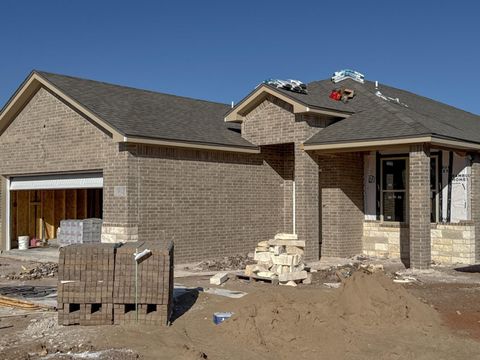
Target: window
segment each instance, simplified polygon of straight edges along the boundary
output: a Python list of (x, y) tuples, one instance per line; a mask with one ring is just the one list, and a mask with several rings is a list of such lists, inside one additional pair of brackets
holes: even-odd
[(439, 188), (440, 190), (439, 183), (439, 155), (432, 155), (430, 163), (430, 187), (431, 193), (430, 191), (431, 205), (431, 222), (440, 222), (440, 199)]
[[(406, 222), (408, 214), (408, 191), (408, 158), (404, 157), (381, 158), (380, 165), (381, 163), (380, 204), (380, 213), (382, 221), (387, 221)], [(440, 215), (440, 190), (439, 183), (439, 155), (432, 155), (430, 162), (430, 188), (431, 210), (431, 222), (438, 222)]]
[(387, 158), (381, 160), (381, 213), (383, 221), (395, 221), (402, 222), (406, 220), (407, 200), (407, 188), (408, 184), (407, 171), (407, 158)]

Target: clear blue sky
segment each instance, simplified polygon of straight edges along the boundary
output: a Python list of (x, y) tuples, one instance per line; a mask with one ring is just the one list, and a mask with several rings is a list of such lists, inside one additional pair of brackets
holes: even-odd
[(357, 69), (365, 74), (367, 79), (406, 89), (476, 113), (480, 115), (480, 6), (478, 1), (368, 1), (269, 1), (265, 0), (221, 1), (198, 0), (181, 1), (34, 0), (2, 0), (0, 4), (0, 102), (2, 106), (32, 69), (38, 69), (226, 103), (237, 102), (265, 78), (294, 78), (306, 82), (330, 77), (333, 71), (345, 68)]

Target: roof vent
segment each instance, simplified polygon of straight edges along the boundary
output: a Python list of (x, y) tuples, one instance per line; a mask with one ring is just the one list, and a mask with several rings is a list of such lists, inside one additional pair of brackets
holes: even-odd
[(298, 93), (307, 94), (307, 86), (302, 82), (298, 80), (288, 79), (289, 80), (272, 79), (268, 79), (264, 81), (263, 80), (263, 84), (271, 85), (272, 86), (283, 89)]
[(343, 80), (347, 79), (351, 79), (358, 82), (363, 84), (364, 82), (365, 76), (359, 72), (349, 69), (344, 69), (334, 73), (331, 79), (334, 83), (337, 83)]

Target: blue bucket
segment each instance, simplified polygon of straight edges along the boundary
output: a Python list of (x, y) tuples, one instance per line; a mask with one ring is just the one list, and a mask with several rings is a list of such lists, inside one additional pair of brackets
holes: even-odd
[(233, 314), (232, 312), (217, 312), (213, 314), (213, 322), (217, 325), (221, 323), (230, 318)]

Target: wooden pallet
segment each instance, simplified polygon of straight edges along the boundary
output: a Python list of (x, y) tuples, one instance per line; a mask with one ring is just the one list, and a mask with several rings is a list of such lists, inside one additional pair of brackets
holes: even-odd
[(236, 278), (240, 280), (245, 280), (249, 282), (256, 282), (260, 281), (261, 282), (270, 283), (273, 285), (278, 285), (279, 283), (278, 279), (274, 279), (265, 277), (261, 277), (256, 275), (254, 275), (236, 274)]

